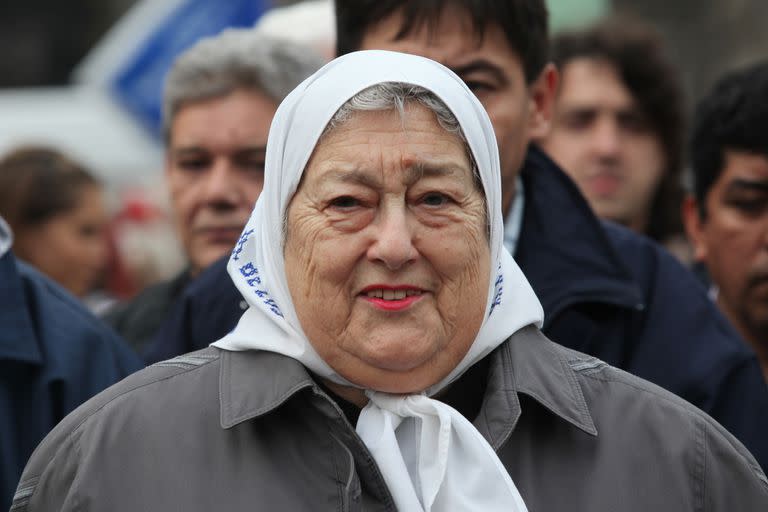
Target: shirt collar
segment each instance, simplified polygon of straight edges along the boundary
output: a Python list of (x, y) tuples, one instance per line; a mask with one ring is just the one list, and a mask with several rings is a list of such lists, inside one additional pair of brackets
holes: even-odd
[(25, 287), (20, 274), (18, 265), (11, 250), (7, 252), (0, 257), (0, 327), (0, 359), (10, 360), (30, 364), (43, 364), (43, 356), (39, 346), (38, 336), (33, 326), (33, 322), (28, 305), (28, 291)]
[(0, 215), (0, 257), (4, 256), (6, 252), (10, 250), (13, 240), (12, 232), (9, 226), (4, 219)]
[(510, 253), (514, 255), (522, 226), (525, 201), (524, 190), (524, 186), (522, 178), (518, 175), (515, 181), (515, 193), (511, 207), (504, 223), (504, 244)]
[[(521, 414), (519, 393), (529, 396), (556, 416), (589, 434), (596, 435), (597, 431), (574, 372), (562, 352), (535, 327), (526, 327), (513, 335), (493, 353), (483, 407), (475, 425), (495, 449), (501, 446), (511, 434)], [(237, 352), (222, 349), (220, 377), (220, 421), (224, 429), (275, 410), (301, 390), (311, 388), (320, 393), (319, 388), (303, 365), (294, 359), (272, 352), (251, 350)]]

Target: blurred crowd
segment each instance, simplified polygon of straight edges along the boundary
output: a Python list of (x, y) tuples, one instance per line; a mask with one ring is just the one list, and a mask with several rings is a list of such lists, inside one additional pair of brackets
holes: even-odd
[[(685, 99), (680, 75), (661, 36), (651, 26), (627, 17), (607, 17), (589, 26), (552, 35), (516, 25), (503, 2), (448, 2), (432, 11), (415, 6), (434, 2), (364, 2), (369, 12), (320, 0), (271, 10), (253, 29), (231, 29), (198, 42), (179, 56), (167, 76), (162, 102), (165, 167), (161, 178), (170, 209), (139, 197), (123, 201), (118, 212), (98, 174), (55, 147), (28, 144), (0, 156), (0, 447), (0, 510), (25, 501), (24, 487), (16, 488), (26, 462), (43, 437), (74, 408), (141, 367), (204, 348), (232, 330), (248, 305), (227, 274), (227, 259), (243, 248), (243, 230), (264, 185), (267, 137), (278, 106), (297, 86), (335, 56), (361, 49), (385, 49), (426, 56), (450, 67), (479, 99), (493, 122), (501, 162), (504, 241), (544, 306), (543, 332), (555, 342), (599, 358), (675, 393), (712, 416), (749, 449), (759, 465), (768, 469), (768, 325), (768, 58), (729, 72), (702, 98)], [(462, 61), (470, 46), (479, 58)], [(478, 27), (488, 17), (499, 22)]]

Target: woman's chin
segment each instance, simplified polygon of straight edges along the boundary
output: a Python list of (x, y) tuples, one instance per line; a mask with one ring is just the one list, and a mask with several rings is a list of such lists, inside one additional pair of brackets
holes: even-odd
[(352, 382), (366, 389), (395, 394), (404, 394), (419, 393), (440, 381), (449, 370), (440, 372), (440, 366), (435, 364), (432, 358), (427, 358), (420, 364), (414, 364), (413, 360), (403, 361), (388, 359), (384, 361), (378, 360), (372, 364), (368, 363), (365, 368), (345, 377)]
[(387, 343), (376, 347), (372, 350), (357, 354), (361, 362), (373, 369), (394, 374), (406, 374), (418, 371), (425, 366), (433, 364), (440, 351), (436, 344), (427, 344), (417, 341), (404, 340), (394, 343)]
[(404, 376), (377, 378), (379, 379), (370, 378), (356, 384), (363, 387), (365, 389), (384, 393), (395, 394), (417, 394), (422, 392), (435, 383), (427, 383), (431, 379), (415, 375), (406, 375)]

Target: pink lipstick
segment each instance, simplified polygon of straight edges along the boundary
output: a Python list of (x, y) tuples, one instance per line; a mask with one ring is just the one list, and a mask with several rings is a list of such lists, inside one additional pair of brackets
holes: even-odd
[(379, 284), (375, 284), (365, 288), (361, 293), (361, 298), (377, 308), (386, 311), (401, 311), (406, 309), (423, 298), (423, 290), (417, 287), (406, 285), (395, 285), (397, 286)]

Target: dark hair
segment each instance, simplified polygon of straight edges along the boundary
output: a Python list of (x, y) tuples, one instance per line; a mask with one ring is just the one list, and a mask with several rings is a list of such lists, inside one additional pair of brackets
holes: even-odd
[(79, 192), (86, 186), (98, 185), (97, 180), (84, 168), (56, 150), (44, 147), (30, 147), (15, 149), (0, 160), (0, 213), (5, 219), (14, 231), (43, 223), (55, 216), (73, 209), (77, 205)]
[(614, 67), (617, 73), (638, 104), (642, 115), (647, 119), (650, 130), (656, 135), (663, 149), (665, 162), (664, 174), (651, 204), (649, 223), (645, 234), (661, 242), (673, 235), (682, 233), (680, 206), (683, 195), (681, 175), (683, 169), (685, 114), (682, 88), (678, 71), (664, 51), (663, 43), (658, 33), (649, 27), (629, 18), (611, 17), (583, 31), (567, 32), (556, 37), (552, 43), (552, 59), (561, 70), (571, 61), (578, 58), (592, 58), (604, 60)]
[(743, 151), (768, 156), (768, 61), (762, 61), (757, 64), (725, 75), (699, 103), (695, 112), (690, 143), (690, 153), (694, 191), (699, 207), (699, 215), (703, 220), (706, 216), (706, 196), (710, 189), (718, 179), (723, 169), (726, 149)]
[(403, 13), (403, 24), (396, 36), (396, 40), (402, 39), (415, 30), (425, 25), (430, 32), (434, 31), (447, 7), (454, 6), (465, 11), (470, 18), (480, 42), (488, 25), (497, 24), (503, 30), (510, 45), (521, 60), (528, 84), (538, 77), (547, 62), (548, 54), (548, 13), (544, 0), (336, 0), (337, 55), (342, 55), (359, 49), (367, 29), (399, 10)]

